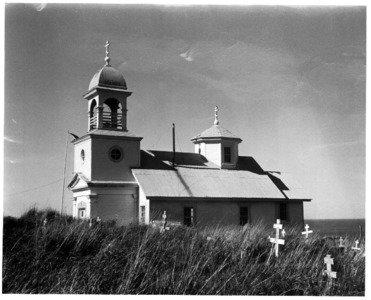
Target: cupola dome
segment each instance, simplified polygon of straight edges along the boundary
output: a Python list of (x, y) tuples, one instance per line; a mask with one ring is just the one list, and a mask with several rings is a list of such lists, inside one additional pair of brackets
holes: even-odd
[(123, 75), (121, 72), (110, 66), (105, 65), (101, 69), (97, 71), (90, 82), (89, 87), (89, 91), (93, 88), (101, 86), (102, 87), (110, 87), (122, 89), (127, 89), (126, 83)]

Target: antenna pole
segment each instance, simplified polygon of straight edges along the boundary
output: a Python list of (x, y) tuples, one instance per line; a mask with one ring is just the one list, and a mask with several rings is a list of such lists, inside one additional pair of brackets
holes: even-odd
[(172, 135), (173, 149), (172, 164), (173, 167), (175, 167), (175, 125), (173, 122), (172, 127)]
[(64, 165), (63, 178), (62, 189), (61, 206), (61, 216), (63, 212), (64, 197), (65, 183), (65, 175), (66, 171), (67, 157), (68, 140), (68, 133), (70, 132), (67, 132), (66, 144), (65, 149), (65, 154)]

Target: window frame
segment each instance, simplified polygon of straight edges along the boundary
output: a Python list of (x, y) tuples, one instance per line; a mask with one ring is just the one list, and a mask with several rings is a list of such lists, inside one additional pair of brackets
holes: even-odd
[[(85, 219), (86, 217), (86, 209), (85, 207), (81, 207), (79, 208), (78, 209), (78, 219)], [(82, 215), (81, 213), (82, 211)]]
[(86, 158), (85, 154), (85, 150), (83, 149), (81, 149), (80, 153), (80, 157), (83, 163), (85, 162), (85, 158)]
[(140, 208), (140, 221), (141, 223), (145, 223), (146, 209), (145, 205), (141, 205)]
[[(249, 213), (250, 211), (249, 206), (245, 205), (241, 205), (239, 208), (239, 215), (240, 217), (239, 222), (240, 226), (243, 226), (250, 223), (250, 217)], [(244, 210), (245, 208), (246, 210), (243, 215), (242, 209), (243, 210)]]
[(288, 207), (288, 203), (286, 202), (280, 202), (278, 206), (278, 219), (280, 219), (282, 221), (289, 221)]
[[(108, 152), (108, 156), (111, 161), (117, 163), (115, 162), (120, 162), (123, 158), (124, 155), (123, 152), (122, 148), (116, 145), (115, 145), (111, 147)], [(116, 159), (112, 157), (112, 151), (116, 151), (115, 150), (119, 151), (121, 156), (120, 157), (119, 159)]]
[[(195, 225), (195, 210), (194, 206), (184, 206), (183, 211), (183, 223), (185, 226), (192, 227)], [(189, 208), (190, 212), (190, 217), (186, 216), (186, 212)], [(189, 219), (189, 222), (185, 220)]]
[[(228, 146), (224, 146), (223, 149), (223, 162), (226, 163), (231, 163), (232, 161), (232, 147)], [(226, 158), (228, 157), (229, 159), (227, 160)], [(225, 150), (228, 149), (228, 151)], [(230, 153), (227, 153), (228, 152)]]

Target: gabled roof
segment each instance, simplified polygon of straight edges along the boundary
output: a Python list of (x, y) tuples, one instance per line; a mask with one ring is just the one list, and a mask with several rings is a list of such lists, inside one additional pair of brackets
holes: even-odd
[(147, 198), (194, 198), (217, 199), (224, 198), (272, 200), (299, 199), (308, 201), (309, 197), (300, 197), (305, 194), (290, 193), (290, 191), (294, 191), (269, 172), (263, 170), (253, 157), (246, 157), (240, 156), (236, 165), (236, 169), (230, 170), (221, 169), (209, 161), (202, 155), (194, 153), (175, 152), (175, 168), (172, 167), (172, 157), (173, 153), (169, 151), (154, 151), (141, 151), (141, 167), (132, 169), (133, 174), (136, 179), (143, 190)]
[(192, 137), (191, 141), (196, 142), (199, 140), (206, 139), (225, 138), (228, 139), (234, 139), (239, 141), (239, 142), (243, 141), (241, 139), (220, 125), (213, 125), (204, 131), (193, 138)]
[(245, 171), (226, 170), (201, 168), (197, 169), (191, 168), (177, 167), (176, 170), (138, 169), (132, 169), (133, 173), (148, 198), (168, 197), (175, 198), (187, 198), (191, 197), (196, 198), (229, 198), (252, 199), (279, 199), (284, 200), (285, 196), (280, 192), (267, 175), (260, 175)]

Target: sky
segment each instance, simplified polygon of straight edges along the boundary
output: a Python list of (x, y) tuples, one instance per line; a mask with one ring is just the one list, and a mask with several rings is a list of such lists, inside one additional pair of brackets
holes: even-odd
[(285, 172), (313, 198), (312, 202), (304, 204), (304, 214), (306, 219), (341, 218), (365, 218), (365, 116), (366, 56), (366, 9), (362, 7), (263, 7), (259, 6), (187, 7), (124, 5), (50, 4), (41, 5), (23, 4), (7, 4), (5, 10), (4, 197), (4, 214), (18, 216), (31, 207), (60, 209), (63, 196), (63, 211), (72, 213), (72, 192), (63, 188), (65, 153), (67, 148), (65, 187), (73, 176), (73, 147), (67, 134), (67, 129), (81, 136), (87, 129), (87, 103), (82, 96), (95, 72), (104, 65), (106, 39), (111, 42), (111, 64), (123, 73), (132, 96), (128, 100), (128, 129), (142, 138), (141, 149), (171, 150), (171, 124), (176, 123), (176, 146), (178, 151), (194, 152), (190, 139), (212, 125), (215, 104), (219, 106), (220, 124), (244, 140), (239, 147), (240, 156), (253, 156), (264, 169)]

